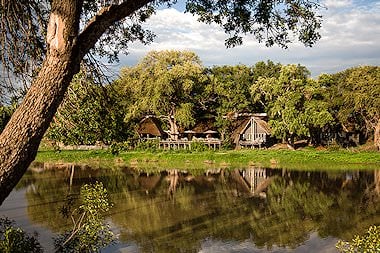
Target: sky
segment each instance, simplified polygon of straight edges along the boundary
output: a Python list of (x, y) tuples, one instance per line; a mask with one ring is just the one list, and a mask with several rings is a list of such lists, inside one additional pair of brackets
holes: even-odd
[(144, 27), (154, 32), (156, 37), (153, 43), (146, 45), (139, 43), (134, 43), (130, 45), (129, 55), (120, 55), (120, 63), (114, 67), (118, 69), (126, 65), (131, 66), (136, 64), (144, 55), (153, 50), (189, 50), (194, 52), (198, 55), (205, 66), (244, 64), (250, 66), (259, 61), (269, 60), (286, 64), (300, 64), (306, 66), (311, 72), (312, 77), (316, 77), (322, 73), (335, 73), (348, 68), (361, 65), (380, 65), (380, 0), (322, 0), (321, 4), (326, 7), (320, 11), (323, 17), (322, 27), (320, 31), (322, 37), (313, 48), (307, 47), (296, 41), (290, 44), (288, 49), (283, 49), (277, 46), (267, 48), (264, 44), (260, 44), (251, 37), (245, 37), (242, 46), (226, 49), (224, 42), (228, 36), (216, 25), (209, 25), (198, 22), (197, 17), (183, 11), (183, 2), (179, 1), (175, 6), (158, 10), (146, 23)]

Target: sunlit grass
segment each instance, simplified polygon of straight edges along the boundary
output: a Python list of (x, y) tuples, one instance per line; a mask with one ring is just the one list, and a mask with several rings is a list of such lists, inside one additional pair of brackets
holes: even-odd
[(185, 151), (158, 151), (154, 152), (142, 151), (133, 151), (123, 152), (117, 155), (113, 155), (109, 152), (105, 150), (93, 150), (89, 151), (77, 150), (65, 150), (60, 152), (50, 151), (39, 151), (36, 160), (38, 162), (77, 163), (83, 163), (99, 167), (113, 167), (124, 166), (142, 168), (146, 169), (161, 168), (196, 169), (229, 167), (233, 168), (253, 166), (258, 167), (265, 167), (295, 169), (307, 169), (311, 170), (322, 169), (380, 169), (380, 152), (353, 152), (348, 150), (330, 151), (304, 150), (291, 151), (289, 150), (241, 150), (193, 152)]

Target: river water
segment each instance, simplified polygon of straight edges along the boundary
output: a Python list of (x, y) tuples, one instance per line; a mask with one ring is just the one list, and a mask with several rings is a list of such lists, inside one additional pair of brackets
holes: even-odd
[(85, 166), (63, 165), (55, 166), (40, 164), (29, 170), (0, 208), (0, 215), (15, 220), (17, 225), (30, 233), (37, 232), (41, 243), (47, 253), (53, 251), (53, 236), (71, 228), (71, 221), (63, 216), (61, 211), (69, 196), (75, 200), (78, 196), (80, 187), (84, 184), (100, 181), (109, 192), (113, 207), (107, 216), (106, 221), (117, 236), (117, 242), (104, 249), (103, 252), (293, 252), (337, 252), (335, 245), (339, 239), (350, 240), (355, 234), (362, 234), (372, 225), (380, 225), (380, 170), (364, 171), (300, 171), (260, 168), (222, 169), (215, 168), (195, 171), (171, 170), (163, 170), (149, 173), (134, 168), (104, 169), (96, 169)]

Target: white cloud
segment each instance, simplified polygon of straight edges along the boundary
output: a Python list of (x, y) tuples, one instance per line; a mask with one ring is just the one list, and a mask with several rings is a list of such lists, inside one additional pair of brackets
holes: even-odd
[(326, 0), (323, 2), (324, 6), (325, 6), (330, 9), (346, 7), (351, 7), (353, 3), (352, 0)]
[(362, 0), (359, 5), (355, 2), (347, 0), (327, 0), (323, 3), (330, 8), (322, 12), (324, 19), (321, 30), (322, 38), (313, 48), (306, 48), (298, 42), (294, 43), (286, 50), (275, 47), (267, 48), (250, 37), (246, 37), (242, 46), (230, 49), (226, 49), (223, 41), (227, 38), (222, 29), (215, 25), (209, 25), (198, 22), (196, 18), (190, 14), (180, 12), (175, 9), (166, 9), (160, 10), (147, 22), (146, 27), (154, 32), (157, 36), (154, 42), (147, 46), (136, 43), (131, 45), (129, 55), (121, 58), (121, 65), (133, 65), (149, 51), (170, 49), (185, 50), (191, 50), (197, 53), (206, 66), (228, 64), (232, 65), (241, 63), (251, 65), (259, 61), (268, 59), (285, 64), (294, 63), (299, 63), (309, 68), (315, 77), (322, 72), (334, 72), (358, 65), (380, 65), (380, 17), (380, 4), (371, 3), (363, 4)]

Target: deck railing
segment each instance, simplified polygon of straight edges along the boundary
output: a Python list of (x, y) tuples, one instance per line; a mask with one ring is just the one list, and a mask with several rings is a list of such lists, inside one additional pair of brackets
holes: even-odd
[(185, 140), (160, 140), (159, 143), (159, 147), (165, 149), (187, 149), (191, 150), (192, 148), (192, 143), (196, 142), (205, 144), (205, 145), (209, 147), (209, 149), (215, 149), (213, 150), (220, 149), (222, 141), (218, 139), (213, 138), (211, 139), (197, 139), (193, 141)]

